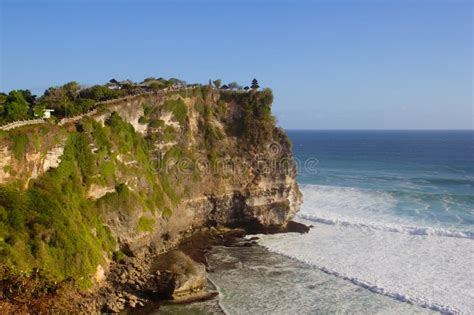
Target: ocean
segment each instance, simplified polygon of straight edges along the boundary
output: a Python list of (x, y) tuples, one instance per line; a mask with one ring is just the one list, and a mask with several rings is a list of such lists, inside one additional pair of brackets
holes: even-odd
[[(207, 258), (211, 267), (210, 279), (220, 292), (219, 305), (223, 313), (232, 314), (398, 314), (451, 313), (474, 314), (474, 131), (288, 131), (299, 168), (298, 180), (305, 201), (295, 220), (313, 226), (308, 234), (289, 233), (259, 236), (258, 247), (215, 247)], [(189, 313), (206, 313), (199, 304), (187, 306)]]
[(298, 179), (305, 200), (297, 219), (314, 227), (307, 235), (290, 234), (262, 236), (260, 244), (272, 251), (302, 262), (374, 293), (446, 313), (474, 313), (474, 131), (289, 131), (296, 159), (301, 162), (313, 157), (318, 160), (317, 167), (309, 170), (301, 166)]

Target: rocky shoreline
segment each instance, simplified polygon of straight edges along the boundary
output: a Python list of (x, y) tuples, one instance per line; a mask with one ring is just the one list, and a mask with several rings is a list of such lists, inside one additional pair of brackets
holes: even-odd
[(94, 312), (117, 313), (126, 309), (126, 313), (141, 314), (147, 314), (158, 309), (163, 304), (176, 304), (200, 301), (215, 297), (218, 293), (212, 290), (206, 290), (208, 265), (206, 259), (206, 254), (215, 246), (251, 246), (257, 242), (251, 238), (242, 243), (242, 238), (247, 234), (266, 233), (295, 232), (306, 233), (310, 228), (297, 222), (290, 221), (285, 228), (277, 227), (263, 228), (250, 224), (243, 228), (236, 227), (206, 228), (181, 241), (179, 245), (165, 253), (158, 255), (151, 253), (147, 253), (139, 257), (125, 257), (119, 261), (111, 264), (110, 270), (102, 287), (97, 291), (84, 299), (80, 306), (81, 311)]

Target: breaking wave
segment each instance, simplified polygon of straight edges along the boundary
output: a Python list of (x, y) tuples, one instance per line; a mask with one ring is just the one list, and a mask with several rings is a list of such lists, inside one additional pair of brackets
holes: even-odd
[(474, 232), (466, 231), (453, 231), (445, 229), (429, 227), (407, 226), (385, 225), (380, 225), (345, 221), (337, 219), (331, 219), (319, 217), (318, 216), (301, 213), (297, 216), (303, 219), (315, 222), (320, 223), (331, 225), (339, 225), (349, 227), (359, 228), (364, 229), (369, 229), (377, 231), (401, 233), (413, 235), (434, 236), (438, 236), (462, 238), (474, 239)]
[(259, 244), (274, 252), (315, 267), (326, 273), (351, 282), (356, 285), (377, 293), (402, 301), (447, 314), (470, 313), (474, 308), (474, 304), (471, 300), (472, 280), (474, 276), (471, 269), (474, 256), (474, 228), (472, 231), (472, 204), (469, 200), (463, 208), (457, 204), (451, 208), (444, 206), (443, 201), (448, 200), (449, 194), (440, 193), (434, 194), (420, 192), (408, 193), (401, 191), (378, 191), (356, 187), (325, 186), (321, 185), (308, 184), (300, 186), (304, 197), (304, 203), (300, 212), (297, 216), (297, 220), (315, 227), (304, 235), (262, 235)]
[(316, 264), (312, 261), (293, 255), (288, 254), (284, 251), (277, 250), (271, 246), (266, 246), (264, 242), (259, 244), (273, 252), (317, 268), (326, 273), (351, 282), (358, 286), (369, 290), (372, 292), (390, 297), (402, 302), (406, 302), (446, 314), (462, 314), (463, 312), (449, 305), (443, 305), (430, 301), (430, 299), (422, 297), (418, 297), (400, 293), (374, 284), (364, 280), (341, 273), (326, 267)]

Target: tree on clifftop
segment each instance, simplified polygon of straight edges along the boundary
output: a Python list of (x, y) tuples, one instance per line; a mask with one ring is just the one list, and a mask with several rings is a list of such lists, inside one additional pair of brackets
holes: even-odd
[(22, 94), (24, 99), (25, 99), (27, 103), (31, 105), (35, 104), (37, 96), (32, 94), (30, 90), (17, 90), (18, 92)]
[(7, 121), (12, 121), (23, 120), (28, 118), (28, 113), (29, 105), (27, 101), (26, 101), (22, 92), (14, 90), (10, 92), (7, 98), (5, 107), (4, 112), (5, 110), (6, 117), (5, 117)]
[(214, 85), (216, 88), (217, 89), (219, 89), (221, 86), (222, 81), (219, 79), (213, 81)]
[(259, 87), (257, 79), (254, 78), (252, 81), (251, 88), (255, 90), (259, 88)]

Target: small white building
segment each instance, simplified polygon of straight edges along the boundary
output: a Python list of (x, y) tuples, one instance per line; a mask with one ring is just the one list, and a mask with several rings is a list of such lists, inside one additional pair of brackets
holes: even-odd
[(113, 90), (117, 90), (121, 89), (121, 86), (118, 84), (111, 83), (106, 85), (109, 89)]
[(55, 111), (52, 109), (45, 109), (44, 111), (43, 118), (46, 119), (47, 119), (51, 118), (51, 113)]

